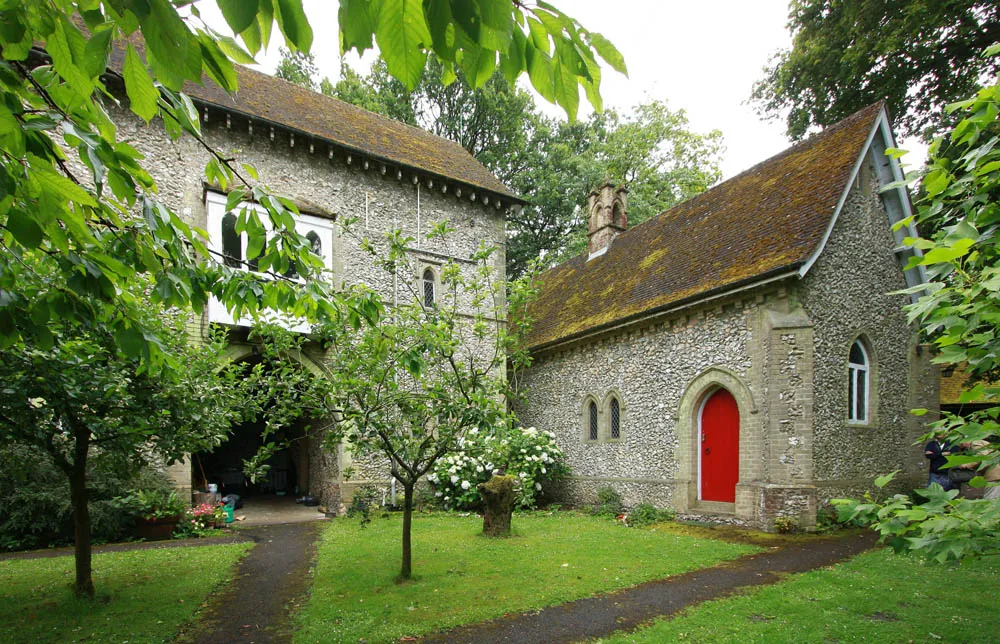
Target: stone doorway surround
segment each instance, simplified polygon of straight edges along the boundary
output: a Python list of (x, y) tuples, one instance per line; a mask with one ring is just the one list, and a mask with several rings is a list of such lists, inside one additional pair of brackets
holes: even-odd
[[(736, 517), (750, 519), (753, 515), (752, 502), (744, 490), (746, 481), (760, 480), (759, 460), (753, 456), (760, 453), (762, 441), (762, 431), (756, 403), (750, 390), (739, 375), (725, 367), (713, 366), (703, 371), (689, 383), (681, 399), (675, 424), (678, 441), (677, 459), (678, 463), (677, 479), (679, 483), (673, 498), (677, 512), (686, 513), (701, 508), (713, 513), (733, 513)], [(739, 481), (737, 485), (735, 503), (710, 504), (699, 500), (698, 487), (698, 463), (700, 445), (699, 434), (699, 413), (705, 400), (721, 387), (730, 392), (736, 401), (739, 412), (740, 433), (739, 448)]]

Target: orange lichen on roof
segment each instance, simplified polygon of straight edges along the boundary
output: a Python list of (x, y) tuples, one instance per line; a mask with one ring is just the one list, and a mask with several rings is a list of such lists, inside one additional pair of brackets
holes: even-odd
[[(185, 82), (184, 91), (194, 100), (290, 129), (391, 164), (408, 167), (485, 190), (519, 203), (524, 202), (458, 143), (274, 77), (236, 64), (238, 91), (231, 96), (205, 76), (200, 84)], [(119, 48), (113, 53), (110, 67), (120, 74), (124, 59), (123, 50)], [(137, 36), (133, 44), (142, 49), (142, 42)]]
[(733, 178), (617, 236), (605, 254), (588, 261), (587, 252), (540, 275), (541, 294), (529, 311), (535, 322), (527, 343), (530, 348), (541, 348), (584, 333), (610, 327), (654, 311), (800, 268), (818, 249), (880, 115), (883, 106), (876, 103)]

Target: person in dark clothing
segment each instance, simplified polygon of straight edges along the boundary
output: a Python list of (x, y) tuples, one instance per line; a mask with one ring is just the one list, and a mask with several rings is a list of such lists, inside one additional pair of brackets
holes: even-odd
[(947, 456), (954, 452), (954, 447), (949, 443), (945, 442), (940, 438), (935, 438), (926, 444), (924, 450), (925, 456), (930, 462), (928, 486), (933, 483), (937, 483), (946, 491), (953, 489), (955, 486), (950, 479), (948, 475), (948, 470), (945, 466), (947, 462)]

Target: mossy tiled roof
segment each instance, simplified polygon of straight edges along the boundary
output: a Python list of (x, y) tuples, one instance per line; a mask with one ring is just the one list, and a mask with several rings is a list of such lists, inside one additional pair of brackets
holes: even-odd
[(729, 180), (617, 236), (606, 253), (588, 261), (587, 252), (545, 272), (540, 278), (542, 292), (530, 310), (535, 321), (527, 346), (537, 349), (725, 290), (798, 269), (817, 251), (881, 111), (881, 103), (863, 110)]
[(334, 144), (390, 163), (416, 169), (521, 201), (484, 166), (459, 144), (416, 128), (246, 67), (237, 66), (238, 90), (232, 97), (209, 80), (202, 85), (187, 83), (184, 91), (194, 99), (299, 131)]
[[(405, 167), (488, 191), (517, 203), (525, 203), (458, 143), (388, 118), (264, 73), (237, 64), (238, 90), (231, 96), (205, 76), (201, 84), (185, 82), (184, 90), (193, 100), (289, 129), (332, 144), (343, 149), (372, 157), (387, 164)], [(113, 53), (110, 68), (120, 74), (125, 51), (119, 46)], [(141, 50), (144, 46), (138, 35), (132, 43)]]

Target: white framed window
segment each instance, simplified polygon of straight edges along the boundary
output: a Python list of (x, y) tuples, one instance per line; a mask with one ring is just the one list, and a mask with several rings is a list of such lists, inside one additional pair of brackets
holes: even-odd
[(848, 422), (854, 424), (868, 424), (870, 415), (869, 404), (870, 399), (871, 371), (870, 359), (863, 342), (858, 337), (850, 348), (848, 364)]
[(422, 287), (422, 293), (423, 307), (430, 308), (434, 307), (437, 301), (436, 294), (436, 284), (434, 271), (430, 268), (426, 268), (423, 273), (421, 281)]
[[(245, 271), (257, 270), (257, 261), (246, 257), (248, 242), (246, 233), (236, 233), (236, 225), (240, 212), (245, 208), (251, 208), (256, 211), (269, 234), (271, 229), (270, 220), (264, 208), (255, 204), (240, 203), (231, 211), (226, 211), (227, 195), (209, 190), (205, 196), (207, 228), (209, 232), (209, 247), (215, 259), (231, 267)], [(295, 217), (295, 230), (310, 241), (313, 251), (322, 257), (325, 271), (333, 271), (332, 249), (334, 234), (334, 223), (331, 219), (303, 214)], [(209, 301), (208, 312), (210, 321), (230, 325), (249, 326), (252, 322), (247, 319), (236, 320), (221, 302), (212, 296)], [(310, 327), (302, 321), (280, 322), (294, 331), (308, 331)], [(294, 264), (284, 273), (285, 277), (296, 278), (298, 273)]]

